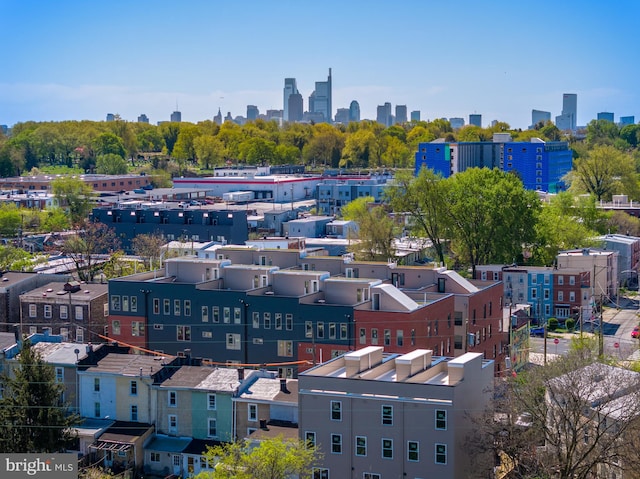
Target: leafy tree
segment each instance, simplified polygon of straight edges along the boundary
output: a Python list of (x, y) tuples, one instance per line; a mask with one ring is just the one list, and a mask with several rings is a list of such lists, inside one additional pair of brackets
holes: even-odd
[(514, 175), (497, 170), (472, 168), (445, 179), (447, 195), (445, 200), (448, 205), (447, 210), (450, 219), (453, 247), (463, 259), (471, 265), (474, 275), (476, 264), (511, 262), (521, 257), (524, 245), (529, 244), (535, 239), (534, 224), (540, 205), (536, 192), (525, 190), (520, 180)]
[(126, 276), (146, 271), (144, 263), (135, 258), (128, 257), (121, 251), (117, 251), (112, 253), (109, 258), (101, 267), (102, 272), (107, 280), (110, 279)]
[(56, 381), (53, 367), (45, 362), (39, 354), (31, 346), (28, 340), (25, 340), (16, 367), (12, 370), (13, 374), (5, 373), (0, 378), (3, 393), (0, 402), (0, 423), (2, 431), (0, 438), (0, 449), (5, 453), (19, 453), (60, 452), (67, 448), (73, 438), (72, 427), (80, 423), (79, 416), (69, 413), (67, 406), (62, 401), (64, 386)]
[(158, 232), (159, 233), (137, 235), (132, 241), (132, 249), (137, 255), (144, 259), (146, 264), (150, 270), (154, 268), (153, 260), (157, 259), (159, 264), (163, 245), (165, 244), (165, 240), (162, 234)]
[(321, 458), (320, 452), (315, 448), (309, 447), (303, 440), (286, 439), (279, 435), (278, 437), (261, 441), (255, 446), (247, 442), (235, 442), (209, 448), (205, 456), (211, 463), (217, 463), (213, 471), (200, 472), (195, 479), (287, 479), (294, 476), (300, 479), (312, 479), (313, 467)]
[(176, 122), (167, 122), (161, 124), (159, 128), (164, 140), (166, 147), (168, 155), (172, 155), (174, 147), (178, 139), (181, 127), (180, 123)]
[(106, 132), (97, 137), (93, 145), (98, 155), (114, 154), (123, 157), (127, 154), (122, 139), (113, 133)]
[(350, 202), (342, 208), (343, 217), (348, 220), (352, 220), (357, 223), (359, 228), (358, 235), (359, 241), (353, 244), (350, 249), (358, 254), (363, 256), (365, 260), (387, 260), (395, 257), (395, 251), (393, 245), (395, 235), (395, 231), (394, 223), (389, 217), (383, 206), (370, 204), (375, 200), (371, 197), (360, 197)]
[(636, 148), (640, 142), (640, 124), (633, 124), (631, 125), (625, 125), (620, 131), (620, 137), (627, 142), (631, 147)]
[(127, 174), (128, 170), (127, 162), (120, 156), (116, 154), (105, 154), (103, 155), (99, 155), (96, 160), (96, 173), (101, 174), (116, 175)]
[(381, 156), (382, 163), (386, 166), (394, 168), (399, 167), (406, 167), (411, 154), (404, 142), (395, 136), (385, 136), (383, 142), (384, 150)]
[(430, 240), (439, 262), (445, 263), (444, 241), (448, 217), (445, 202), (446, 195), (444, 190), (446, 183), (442, 182), (440, 177), (431, 170), (423, 168), (417, 177), (408, 172), (397, 173), (394, 184), (387, 189), (387, 194), (392, 208), (396, 213), (405, 212), (410, 214), (411, 227), (416, 236), (425, 236)]
[(618, 126), (614, 123), (607, 120), (593, 120), (587, 125), (586, 132), (586, 136), (587, 144), (591, 146), (600, 145), (611, 145), (619, 138), (620, 132)]
[(21, 248), (8, 245), (6, 246), (0, 246), (0, 271), (5, 271), (9, 270), (18, 271), (32, 271), (35, 266), (39, 263), (46, 261), (44, 257), (39, 259), (35, 257)]
[(58, 207), (52, 207), (41, 212), (41, 220), (40, 220), (42, 231), (53, 232), (58, 232), (66, 230), (71, 226), (69, 218), (65, 213), (63, 209)]
[(9, 204), (3, 203), (0, 207), (0, 235), (6, 236), (15, 237), (21, 228), (22, 220), (19, 209), (14, 204), (10, 203)]
[(225, 148), (223, 143), (217, 138), (210, 135), (202, 135), (197, 137), (193, 141), (194, 151), (201, 167), (205, 169), (209, 169), (214, 166), (222, 164), (225, 157)]
[(339, 131), (327, 124), (323, 123), (314, 125), (312, 137), (303, 148), (303, 158), (306, 164), (310, 164), (315, 167), (316, 164), (321, 164), (325, 167), (337, 167), (340, 160), (342, 150), (344, 146), (344, 135)]
[(406, 138), (408, 144), (408, 148), (412, 151), (417, 151), (419, 143), (427, 143), (435, 140), (437, 138), (432, 131), (423, 126), (417, 125), (408, 132)]
[(150, 126), (143, 129), (137, 133), (136, 138), (138, 150), (144, 152), (161, 152), (165, 145), (165, 141), (160, 130), (155, 127)]
[(239, 146), (239, 158), (245, 161), (246, 163), (256, 165), (263, 165), (271, 163), (275, 157), (275, 150), (276, 146), (274, 142), (260, 137), (250, 137), (243, 141)]
[(375, 154), (377, 150), (376, 139), (374, 132), (370, 129), (363, 128), (348, 136), (347, 136), (342, 153), (341, 165), (347, 167), (365, 167), (377, 165), (379, 159)]
[(594, 195), (598, 201), (611, 199), (612, 194), (628, 194), (631, 199), (636, 199), (640, 198), (638, 191), (638, 181), (634, 164), (630, 156), (609, 145), (598, 145), (588, 152), (586, 156), (579, 157), (574, 162), (573, 180), (571, 184), (571, 189), (577, 192), (584, 192)]
[(104, 224), (85, 221), (75, 236), (68, 239), (62, 246), (62, 251), (73, 260), (77, 271), (78, 278), (82, 281), (92, 282), (100, 267), (97, 255), (114, 253), (119, 247), (119, 242), (113, 230)]
[(63, 177), (53, 180), (51, 184), (53, 193), (59, 205), (65, 206), (68, 211), (70, 219), (73, 224), (78, 224), (85, 220), (91, 210), (92, 204), (91, 200), (93, 193), (92, 188), (86, 183), (79, 178), (71, 177)]
[(201, 130), (196, 125), (186, 124), (180, 127), (180, 131), (172, 152), (172, 156), (180, 160), (192, 160), (196, 158), (196, 154), (194, 140), (201, 135)]
[(607, 230), (616, 233), (634, 236), (640, 236), (640, 219), (621, 211), (614, 211), (608, 219)]

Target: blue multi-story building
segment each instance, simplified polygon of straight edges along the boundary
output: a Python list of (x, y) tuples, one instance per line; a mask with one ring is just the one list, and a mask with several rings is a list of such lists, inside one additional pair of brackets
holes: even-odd
[(513, 142), (508, 138), (498, 137), (492, 142), (470, 142), (450, 143), (439, 140), (428, 143), (419, 143), (415, 158), (415, 175), (424, 167), (429, 168), (446, 178), (458, 172), (462, 172), (470, 168), (497, 168), (503, 171), (517, 174), (527, 189), (554, 192), (565, 190), (565, 185), (562, 179), (572, 168), (572, 154), (567, 142), (547, 142), (537, 139), (527, 142)]
[(341, 207), (360, 197), (373, 197), (376, 202), (381, 201), (386, 187), (386, 182), (391, 178), (389, 174), (378, 175), (363, 177), (347, 177), (327, 178), (317, 184), (315, 195), (317, 202), (317, 214), (328, 215), (340, 214)]

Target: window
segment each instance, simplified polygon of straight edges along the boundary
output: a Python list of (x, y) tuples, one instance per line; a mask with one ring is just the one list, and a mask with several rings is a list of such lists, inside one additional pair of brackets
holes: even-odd
[(80, 327), (79, 327), (77, 328), (76, 329), (76, 342), (82, 343), (84, 340), (84, 329)]
[(137, 422), (138, 420), (138, 406), (136, 405), (131, 405), (130, 408), (130, 420), (134, 422)]
[(355, 440), (356, 448), (356, 456), (366, 456), (367, 454), (367, 438), (364, 436), (356, 436)]
[(241, 324), (241, 308), (236, 307), (235, 309), (234, 307), (234, 324)]
[(278, 343), (278, 356), (288, 357), (292, 357), (293, 355), (293, 341), (289, 340), (279, 340)]
[(342, 454), (342, 435), (340, 434), (331, 434), (331, 450), (332, 454)]
[(33, 318), (37, 317), (37, 305), (35, 304), (29, 304), (29, 317)]
[(377, 345), (378, 343), (378, 329), (374, 328), (372, 328), (371, 333), (371, 344), (373, 345)]
[(564, 276), (562, 275), (558, 275), (558, 285), (564, 285)]
[(217, 437), (217, 422), (216, 418), (209, 418), (208, 421), (208, 437)]
[(373, 473), (365, 472), (363, 474), (363, 479), (381, 479), (381, 475), (377, 473)]
[(574, 291), (570, 291), (569, 294), (569, 301), (571, 302), (575, 302), (575, 293)]
[(285, 329), (288, 330), (293, 330), (293, 314), (288, 313), (286, 314), (285, 315)]
[(44, 307), (44, 317), (47, 318), (51, 318), (52, 316), (52, 306), (50, 305), (45, 304)]
[(282, 328), (282, 313), (275, 313), (274, 315), (275, 329), (277, 330), (281, 330)]
[(348, 328), (347, 324), (341, 324), (340, 327), (340, 338), (341, 340), (345, 340), (348, 339)]
[(342, 414), (341, 401), (331, 401), (331, 420), (336, 421), (341, 421), (342, 419)]
[(320, 339), (324, 339), (324, 323), (322, 322), (318, 322), (317, 325), (317, 338)]
[(391, 332), (389, 329), (385, 329), (384, 332), (384, 344), (385, 346), (389, 346), (391, 343)]
[(408, 441), (407, 445), (408, 457), (407, 456), (408, 461), (413, 462), (418, 462), (419, 460), (419, 442), (417, 441)]
[(140, 321), (132, 321), (132, 336), (140, 336), (140, 337), (144, 336), (144, 323)]
[(116, 295), (112, 295), (114, 296), (111, 296), (111, 309), (114, 311), (120, 311), (121, 306), (120, 305), (120, 296)]
[(312, 321), (305, 321), (305, 337), (308, 338), (313, 338), (313, 325)]
[(170, 313), (170, 300), (168, 299), (164, 299), (163, 304), (163, 314), (165, 315), (169, 315)]
[(137, 296), (131, 296), (130, 301), (130, 310), (133, 312), (137, 312)]
[(359, 328), (359, 343), (362, 344), (366, 344), (366, 329), (364, 328)]
[(383, 438), (382, 441), (382, 457), (386, 459), (393, 459), (393, 439)]
[(397, 346), (403, 346), (403, 330), (397, 330)]
[(84, 310), (82, 306), (75, 306), (75, 320), (79, 321), (83, 320), (84, 312)]
[(60, 314), (60, 319), (64, 319), (64, 320), (68, 319), (68, 307), (65, 305), (60, 305), (59, 316)]
[(558, 301), (560, 302), (564, 301), (564, 292), (562, 291), (558, 291)]
[(226, 339), (226, 349), (231, 350), (239, 350), (241, 349), (240, 342), (240, 334), (228, 333), (227, 332)]
[(181, 300), (179, 299), (175, 299), (174, 302), (174, 315), (176, 316), (180, 316), (181, 312)]
[(253, 312), (252, 315), (252, 324), (254, 329), (259, 329), (260, 325), (260, 313), (258, 312)]
[(329, 479), (329, 469), (323, 468), (313, 468), (313, 479)]
[(137, 381), (133, 380), (131, 381), (130, 382), (130, 395), (135, 396), (137, 396)]
[(175, 391), (168, 391), (168, 405), (171, 407), (177, 407), (177, 392)]
[(56, 367), (55, 370), (55, 380), (60, 383), (64, 381), (64, 368), (60, 367)]
[(435, 444), (435, 463), (437, 464), (441, 464), (446, 465), (447, 463), (447, 456), (446, 445), (444, 444)]
[(305, 441), (307, 448), (315, 448), (316, 446), (316, 433), (311, 431), (306, 431), (305, 434)]
[(191, 301), (189, 300), (184, 300), (184, 316), (190, 317), (191, 315)]
[(129, 297), (127, 296), (122, 296), (122, 311), (129, 311)]
[(223, 310), (223, 322), (226, 323), (230, 323), (230, 308), (228, 307), (224, 307)]
[(208, 410), (215, 410), (216, 408), (216, 394), (212, 393), (209, 393), (208, 395), (208, 399), (207, 406)]
[(271, 313), (267, 312), (263, 313), (263, 325), (265, 329), (270, 329), (271, 327)]
[(332, 339), (336, 339), (336, 323), (329, 323), (329, 338)]
[(548, 289), (544, 289), (544, 299), (547, 300), (550, 298), (550, 290)]
[(189, 326), (179, 326), (181, 325), (177, 326), (177, 341), (191, 341), (191, 327)]
[(153, 462), (160, 462), (160, 453), (156, 452), (151, 452), (150, 455), (150, 461)]
[(94, 392), (100, 392), (100, 379), (98, 378), (94, 378), (94, 389), (93, 387)]
[(569, 284), (571, 285), (575, 285), (575, 276), (570, 276), (569, 279)]
[(446, 430), (447, 428), (447, 414), (446, 410), (436, 410), (435, 413), (435, 429), (438, 430)]
[(153, 301), (153, 313), (157, 315), (158, 314), (160, 314), (160, 305), (159, 300), (158, 298), (154, 298)]
[(101, 407), (100, 402), (94, 402), (94, 417), (101, 417)]
[(389, 405), (382, 405), (382, 424), (384, 425), (388, 425), (392, 426), (393, 424), (393, 406)]
[(219, 307), (217, 306), (213, 306), (212, 309), (212, 322), (217, 323), (219, 323), (220, 318), (220, 314)]
[(258, 419), (258, 409), (257, 404), (250, 403), (252, 404), (248, 404), (248, 420), (251, 421), (257, 421)]
[(208, 306), (202, 306), (201, 309), (201, 314), (202, 322), (208, 322), (209, 320), (209, 310)]

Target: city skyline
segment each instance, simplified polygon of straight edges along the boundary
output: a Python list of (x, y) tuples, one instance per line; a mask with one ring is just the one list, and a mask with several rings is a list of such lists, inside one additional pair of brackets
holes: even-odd
[[(104, 120), (107, 113), (116, 113), (130, 122), (145, 113), (151, 122), (167, 121), (178, 102), (183, 121), (194, 122), (213, 118), (220, 107), (223, 115), (246, 116), (247, 105), (256, 105), (260, 111), (282, 110), (284, 78), (295, 78), (306, 109), (316, 82), (325, 80), (329, 67), (332, 71), (332, 119), (340, 108), (348, 108), (354, 99), (360, 106), (361, 119), (375, 119), (378, 105), (407, 105), (407, 111), (420, 111), (422, 120), (458, 117), (468, 122), (470, 114), (482, 114), (483, 127), (495, 120), (508, 122), (513, 128), (528, 128), (533, 109), (551, 113), (552, 119), (562, 114), (562, 94), (578, 94), (578, 125), (585, 125), (600, 112), (614, 112), (616, 122), (622, 116), (640, 117), (640, 98), (635, 83), (640, 67), (624, 54), (634, 45), (635, 19), (640, 10), (636, 2), (557, 4), (547, 0), (517, 3), (498, 0), (489, 6), (464, 0), (453, 6), (409, 1), (396, 6), (383, 2), (326, 2), (319, 13), (312, 5), (245, 1), (221, 5), (198, 2), (178, 8), (167, 2), (149, 2), (90, 4), (74, 0), (38, 5), (39, 14), (34, 16), (31, 2), (0, 0), (4, 12), (0, 24), (12, 46), (3, 52), (3, 74), (0, 80), (0, 124), (12, 125), (22, 121)], [(382, 41), (374, 33), (387, 30), (396, 32)]]

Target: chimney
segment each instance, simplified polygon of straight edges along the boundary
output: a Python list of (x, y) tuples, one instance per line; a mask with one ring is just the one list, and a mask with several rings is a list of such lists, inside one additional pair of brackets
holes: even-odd
[(238, 379), (239, 381), (243, 381), (244, 379), (244, 370), (243, 368), (239, 368), (238, 370), (237, 368), (238, 375)]
[(260, 425), (260, 429), (267, 430), (267, 420), (265, 419), (260, 419), (259, 423)]
[(401, 381), (429, 368), (431, 364), (432, 356), (432, 350), (427, 350), (417, 349), (410, 353), (408, 353), (395, 359), (396, 371), (396, 381)]
[(288, 391), (286, 383), (287, 382), (286, 378), (280, 378), (280, 391), (289, 395), (290, 391)]

